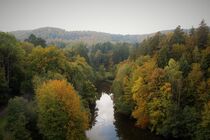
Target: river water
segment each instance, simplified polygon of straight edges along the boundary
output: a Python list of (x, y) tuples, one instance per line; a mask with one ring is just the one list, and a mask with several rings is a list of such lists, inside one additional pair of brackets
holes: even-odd
[(114, 112), (114, 104), (112, 98), (113, 94), (107, 94), (106, 92), (102, 92), (100, 99), (96, 101), (96, 106), (94, 114), (95, 114), (94, 120), (90, 129), (86, 131), (86, 135), (89, 139), (90, 140), (163, 140), (163, 138), (155, 135), (147, 130), (142, 129), (135, 127), (134, 121), (131, 120), (127, 118), (127, 117)]

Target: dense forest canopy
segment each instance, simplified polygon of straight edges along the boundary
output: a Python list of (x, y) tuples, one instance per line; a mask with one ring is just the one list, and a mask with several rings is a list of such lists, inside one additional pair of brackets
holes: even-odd
[[(54, 44), (36, 34), (30, 34), (21, 41), (16, 39), (12, 34), (0, 32), (0, 102), (1, 106), (7, 106), (7, 111), (2, 124), (0, 120), (0, 139), (24, 140), (33, 139), (45, 139), (56, 140), (70, 139), (77, 140), (87, 139), (84, 132), (89, 126), (91, 118), (91, 108), (95, 106), (95, 102), (100, 95), (97, 92), (96, 86), (101, 81), (111, 82), (114, 96), (115, 111), (126, 115), (136, 120), (136, 126), (142, 128), (149, 128), (151, 131), (169, 138), (174, 137), (179, 138), (205, 140), (209, 139), (210, 135), (210, 37), (209, 28), (203, 19), (198, 28), (193, 28), (186, 33), (179, 25), (173, 32), (163, 33), (159, 32), (145, 39), (141, 43), (121, 42), (114, 43), (103, 40), (99, 43), (95, 42), (91, 45), (86, 42), (77, 41), (72, 43), (66, 42), (58, 47)], [(55, 35), (51, 34), (51, 38), (57, 38)]]
[(143, 41), (135, 50), (126, 61), (121, 62), (118, 66), (116, 76), (112, 86), (113, 91), (115, 98), (116, 111), (126, 114), (133, 117), (137, 120), (136, 125), (143, 128), (148, 128), (155, 133), (170, 137), (180, 137), (186, 139), (200, 139), (207, 140), (210, 136), (209, 106), (210, 100), (210, 35), (208, 27), (203, 20), (197, 29), (192, 28), (188, 34), (183, 31), (179, 25), (173, 33), (165, 34), (157, 33), (153, 36)]
[[(64, 47), (59, 47), (47, 44), (45, 40), (32, 34), (23, 41), (19, 41), (13, 36), (7, 33), (0, 32), (0, 81), (0, 102), (1, 106), (5, 106), (8, 102), (8, 108), (5, 125), (0, 136), (6, 139), (57, 139), (85, 139), (84, 130), (88, 128), (88, 125), (91, 118), (90, 110), (95, 106), (95, 102), (99, 95), (96, 90), (97, 81), (109, 80), (110, 82), (114, 77), (114, 65), (128, 58), (131, 45), (132, 44), (122, 43), (113, 44), (109, 42), (96, 44), (91, 47), (93, 49), (87, 48), (87, 44), (80, 42), (68, 44)], [(55, 121), (55, 118), (59, 123), (49, 123), (49, 121)], [(55, 128), (53, 127), (61, 126), (61, 128)], [(67, 126), (65, 123), (72, 123)], [(64, 97), (59, 97), (62, 93)], [(74, 117), (73, 117), (71, 113), (75, 113)], [(70, 99), (74, 96), (75, 99)]]

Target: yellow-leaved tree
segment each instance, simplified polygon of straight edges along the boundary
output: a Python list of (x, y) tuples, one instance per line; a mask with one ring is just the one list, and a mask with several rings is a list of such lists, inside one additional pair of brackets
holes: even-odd
[(36, 96), (38, 108), (38, 126), (40, 130), (40, 131), (44, 136), (46, 139), (55, 140), (61, 140), (65, 139), (70, 140), (81, 140), (86, 139), (85, 136), (84, 131), (88, 126), (88, 116), (81, 105), (80, 98), (77, 94), (73, 87), (67, 81), (63, 80), (51, 80), (46, 82), (38, 88), (36, 92)]

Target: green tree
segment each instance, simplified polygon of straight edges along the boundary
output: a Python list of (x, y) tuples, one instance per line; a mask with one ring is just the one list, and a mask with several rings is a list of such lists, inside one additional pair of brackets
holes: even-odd
[(183, 77), (186, 77), (187, 76), (191, 69), (191, 67), (188, 61), (184, 55), (183, 54), (179, 61), (181, 62), (179, 62), (180, 64), (180, 70), (182, 71)]
[(164, 68), (166, 72), (166, 76), (167, 80), (171, 83), (172, 87), (172, 89), (173, 99), (178, 103), (176, 104), (180, 105), (181, 97), (182, 81), (182, 72), (180, 71), (180, 67), (179, 63), (177, 63), (174, 59), (170, 59), (168, 63), (168, 64), (169, 65)]
[(195, 47), (193, 50), (192, 55), (193, 53), (193, 55), (192, 59), (194, 63), (199, 63), (201, 59), (201, 53), (198, 48), (199, 47)]
[(76, 57), (74, 58), (76, 59), (67, 62), (67, 72), (66, 70), (67, 75), (67, 79), (74, 87), (79, 93), (82, 93), (83, 91), (84, 82), (87, 80), (91, 81), (92, 83), (95, 79), (92, 67), (89, 65), (88, 64), (83, 57), (78, 56)]
[(172, 58), (176, 59), (174, 60), (179, 60), (181, 57), (186, 51), (186, 46), (185, 46), (182, 44), (175, 44), (172, 46), (171, 55), (172, 53)]
[(195, 98), (194, 99), (195, 105), (198, 109), (202, 107), (204, 103), (206, 103), (208, 99), (208, 93), (206, 89), (207, 89), (207, 85), (203, 78), (203, 72), (201, 71), (201, 67), (199, 63), (193, 63), (192, 65), (192, 69), (188, 76), (188, 88), (189, 92), (188, 90), (188, 95), (190, 95)]
[(113, 51), (112, 60), (113, 64), (117, 64), (122, 61), (127, 59), (129, 55), (129, 48), (128, 44), (124, 43), (123, 44), (119, 43), (114, 46)]
[(198, 47), (201, 49), (207, 48), (206, 47), (208, 40), (209, 28), (206, 24), (204, 20), (202, 20), (199, 27), (197, 28), (196, 33), (197, 35)]
[(84, 85), (82, 90), (83, 92), (81, 93), (82, 99), (86, 102), (87, 102), (89, 108), (91, 108), (91, 106), (95, 105), (95, 104), (97, 97), (96, 88), (91, 81), (88, 80), (84, 82)]
[(168, 47), (165, 47), (161, 48), (161, 49), (158, 54), (157, 61), (157, 63), (160, 68), (164, 68), (167, 64), (169, 60), (170, 56), (169, 52), (169, 48)]
[(34, 48), (34, 45), (32, 43), (26, 42), (20, 42), (20, 47), (26, 52), (26, 56), (27, 55), (31, 53), (33, 48)]
[(62, 50), (56, 47), (52, 46), (44, 48), (40, 47), (38, 47), (34, 48), (29, 56), (28, 60), (29, 62), (29, 68), (31, 69), (32, 73), (32, 75), (39, 74), (44, 74), (50, 71), (61, 73), (65, 73), (65, 69), (67, 64), (67, 60)]
[(202, 111), (201, 121), (198, 125), (197, 133), (196, 138), (198, 140), (208, 140), (210, 136), (210, 101), (204, 105), (204, 109)]
[(79, 55), (82, 57), (84, 57), (87, 63), (91, 63), (89, 61), (89, 57), (88, 55), (89, 51), (86, 45), (81, 42), (79, 43), (78, 43), (71, 45), (68, 46), (64, 49), (67, 57), (70, 58), (78, 57), (76, 56)]
[(20, 90), (21, 82), (23, 78), (22, 62), (24, 54), (24, 50), (20, 47), (17, 41), (14, 36), (12, 36), (6, 33), (0, 32), (0, 68), (2, 69), (1, 71), (2, 73), (3, 71), (6, 82), (8, 89), (9, 87), (10, 93), (16, 93), (16, 94), (20, 93)]
[(204, 72), (204, 75), (206, 79), (210, 77), (210, 47), (209, 45), (206, 49), (202, 50), (202, 53), (200, 54), (202, 54), (201, 67)]
[(132, 82), (131, 78), (129, 79), (128, 79), (131, 74), (135, 71), (136, 67), (137, 66), (133, 63), (129, 61), (126, 61), (119, 64), (118, 68), (115, 79), (113, 82), (112, 91), (113, 89), (115, 105), (117, 111), (124, 114), (129, 115), (130, 115), (134, 106), (134, 102), (132, 98), (131, 89)]
[(46, 41), (44, 39), (37, 37), (33, 34), (32, 34), (26, 39), (25, 40), (26, 42), (30, 42), (31, 43), (35, 45), (33, 46), (39, 46), (39, 45), (43, 47), (46, 47)]
[(8, 94), (6, 93), (10, 92), (7, 90), (9, 90), (7, 82), (5, 78), (5, 74), (4, 69), (0, 67), (0, 94), (1, 92), (0, 97), (0, 104), (3, 103), (5, 103), (6, 102), (8, 97), (7, 98)]
[(20, 97), (15, 97), (14, 99), (10, 99), (8, 105), (8, 114), (6, 126), (6, 130), (9, 134), (10, 135), (16, 140), (30, 140), (31, 138), (31, 136), (29, 130), (26, 128), (29, 122), (26, 112), (27, 112), (27, 102), (24, 98)]
[(180, 24), (179, 27), (178, 25), (176, 29), (175, 29), (170, 41), (170, 43), (171, 45), (176, 44), (184, 44), (185, 43), (185, 39), (183, 29), (182, 30)]

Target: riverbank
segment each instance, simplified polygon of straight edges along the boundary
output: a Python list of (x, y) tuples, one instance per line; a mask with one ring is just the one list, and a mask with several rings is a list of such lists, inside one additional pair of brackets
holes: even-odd
[[(96, 102), (96, 106), (92, 116), (94, 117), (92, 123), (91, 122), (92, 125), (89, 130), (85, 131), (87, 136), (90, 140), (99, 140), (97, 139), (104, 140), (136, 140), (140, 139), (147, 140), (164, 140), (164, 138), (160, 136), (158, 136), (146, 129), (141, 129), (135, 126), (135, 120), (131, 119), (128, 117), (119, 113), (115, 112), (114, 107), (114, 103), (112, 99), (113, 94), (111, 92), (110, 88), (111, 84), (109, 83), (103, 82), (105, 83), (100, 83), (99, 89), (101, 96)], [(107, 91), (109, 92), (104, 92)]]

